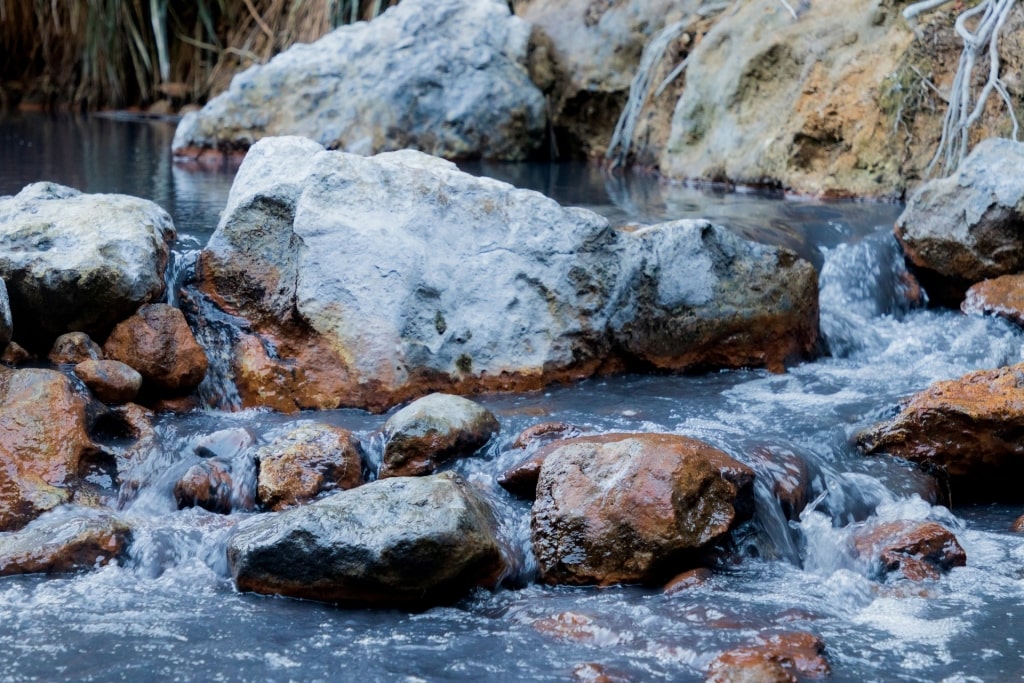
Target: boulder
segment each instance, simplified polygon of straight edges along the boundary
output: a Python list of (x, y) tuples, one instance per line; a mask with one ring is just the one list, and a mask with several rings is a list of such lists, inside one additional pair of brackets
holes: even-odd
[(0, 356), (0, 363), (14, 366), (23, 364), (30, 361), (34, 358), (32, 354), (15, 342), (12, 341), (8, 343)]
[(390, 417), (383, 428), (385, 442), (380, 477), (403, 476), (417, 476), (431, 473), (443, 462), (457, 457), (471, 455), (484, 446), (501, 427), (491, 411), (472, 401), (458, 396), (434, 393), (413, 402)]
[(205, 376), (208, 365), (206, 353), (197, 342), (181, 311), (166, 304), (149, 304), (139, 308), (135, 314), (118, 323), (105, 342), (104, 349), (107, 358), (122, 362), (138, 371), (143, 379), (147, 390), (176, 395), (186, 394), (196, 388)]
[(938, 578), (940, 574), (953, 568), (966, 565), (966, 554), (956, 538), (949, 530), (934, 522), (927, 522), (901, 520), (869, 524), (857, 530), (853, 537), (854, 550), (859, 558), (871, 566), (873, 575), (883, 579), (889, 575), (897, 572), (906, 578), (915, 581)]
[(257, 500), (263, 507), (273, 510), (281, 510), (308, 502), (322, 493), (338, 489), (347, 490), (362, 484), (362, 450), (356, 437), (348, 430), (326, 424), (308, 423), (299, 426), (259, 450), (256, 456), (259, 466), (257, 490)]
[[(531, 500), (535, 498), (537, 482), (542, 464), (553, 448), (558, 448), (557, 441), (574, 438), (580, 435), (582, 430), (576, 426), (561, 422), (536, 424), (523, 430), (513, 442), (513, 448), (525, 449), (534, 452), (503, 472), (498, 478), (498, 484), (517, 497)], [(556, 441), (554, 447), (543, 447), (544, 442)]]
[(371, 22), (340, 27), (314, 43), (295, 45), (263, 65), (252, 67), (234, 77), (228, 90), (211, 100), (201, 111), (185, 115), (175, 134), (172, 147), (176, 156), (197, 157), (205, 147), (227, 151), (247, 148), (261, 138), (280, 135), (303, 135), (329, 147), (362, 154), (409, 148), (448, 158), (523, 159), (544, 141), (546, 128), (545, 99), (530, 79), (527, 68), (530, 26), (512, 15), (504, 0), (406, 0)]
[(252, 495), (242, 490), (236, 491), (236, 483), (232, 473), (231, 463), (215, 459), (208, 459), (191, 466), (175, 484), (173, 492), (178, 508), (199, 507), (214, 513), (228, 514), (235, 510), (246, 510), (252, 507)]
[(70, 501), (80, 468), (98, 450), (87, 434), (86, 399), (75, 392), (70, 381), (62, 374), (53, 370), (27, 369), (12, 371), (0, 368), (0, 531), (19, 529), (44, 512)]
[(914, 193), (896, 224), (895, 233), (904, 250), (906, 258), (933, 301), (951, 306), (959, 306), (968, 287), (983, 280), (1024, 271), (1024, 183), (1019, 172), (1024, 161), (1024, 144), (1006, 139), (992, 138), (979, 143), (952, 176), (927, 182)]
[(0, 277), (6, 279), (11, 311), (18, 323), (18, 341), (33, 351), (45, 351), (59, 334), (80, 330), (95, 338), (104, 338), (116, 322), (125, 318), (143, 304), (159, 300), (165, 292), (164, 274), (169, 256), (168, 243), (176, 236), (170, 215), (151, 201), (122, 195), (86, 194), (52, 183), (34, 183), (12, 197), (0, 198)]
[(115, 560), (126, 550), (131, 538), (130, 527), (111, 513), (75, 506), (63, 506), (33, 521), (18, 531), (0, 533), (0, 576), (34, 573), (66, 573), (100, 566)]
[(960, 309), (965, 313), (970, 314), (994, 314), (1004, 318), (1024, 328), (1024, 274), (1011, 274), (989, 280), (985, 280), (973, 285), (967, 291)]
[(555, 584), (601, 584), (663, 580), (691, 564), (703, 549), (726, 536), (732, 527), (753, 514), (753, 471), (712, 446), (688, 437), (666, 434), (609, 434), (568, 440), (548, 455), (541, 469), (531, 521), (533, 547), (542, 581)]
[(86, 334), (82, 332), (71, 332), (59, 336), (54, 342), (48, 357), (51, 362), (58, 365), (65, 364), (76, 364), (89, 360), (100, 360), (104, 358), (103, 349)]
[(817, 283), (813, 267), (786, 250), (751, 243), (705, 221), (681, 221), (631, 230), (614, 230), (605, 219), (583, 209), (566, 209), (539, 194), (463, 173), (447, 162), (408, 150), (368, 158), (326, 150), (306, 139), (275, 138), (254, 145), (238, 173), (224, 214), (199, 263), (201, 291), (221, 309), (246, 321), (247, 329), (236, 331), (232, 367), (242, 407), (266, 406), (285, 411), (346, 406), (379, 410), (436, 391), (460, 394), (492, 390), (526, 390), (630, 367), (690, 370), (715, 367), (766, 366), (779, 371), (785, 362), (812, 355), (817, 341)]
[(4, 279), (0, 277), (0, 351), (1, 353), (12, 339), (13, 331), (13, 321), (10, 306), (10, 302), (9, 297)]
[(87, 360), (77, 364), (74, 369), (75, 375), (80, 378), (97, 399), (105, 403), (122, 404), (134, 401), (142, 385), (143, 378), (137, 371), (125, 364), (114, 360)]
[(337, 603), (413, 607), (448, 602), (476, 586), (495, 587), (506, 568), (495, 532), (493, 517), (486, 503), (462, 478), (449, 472), (431, 476), (380, 480), (350, 490), (337, 492), (310, 504), (282, 512), (259, 515), (240, 524), (228, 547), (228, 561), (239, 590), (290, 596)]
[(1021, 493), (1015, 482), (1024, 474), (1024, 443), (1019, 436), (1024, 430), (1024, 364), (974, 372), (954, 380), (938, 382), (910, 398), (898, 415), (857, 435), (858, 446), (869, 455), (883, 453), (914, 462), (928, 471), (944, 473), (949, 479), (953, 503), (960, 503), (969, 500), (990, 501), (1003, 498), (1020, 499)]
[(717, 657), (710, 665), (708, 682), (723, 683), (794, 683), (798, 680), (823, 678), (830, 674), (831, 669), (824, 656), (825, 646), (821, 638), (806, 632), (790, 632), (758, 637), (757, 643), (728, 650)]

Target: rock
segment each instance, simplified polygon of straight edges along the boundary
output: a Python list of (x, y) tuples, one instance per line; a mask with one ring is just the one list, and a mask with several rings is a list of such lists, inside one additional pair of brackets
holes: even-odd
[(347, 490), (362, 484), (362, 450), (356, 437), (348, 430), (324, 424), (309, 423), (297, 427), (259, 450), (256, 455), (259, 465), (257, 499), (260, 505), (272, 510), (281, 510), (308, 502), (322, 493), (338, 489)]
[(914, 193), (896, 224), (895, 233), (903, 248), (908, 262), (914, 269), (932, 300), (951, 306), (958, 306), (969, 286), (980, 281), (1024, 271), (1024, 183), (1020, 178), (1020, 168), (1024, 161), (1024, 144), (1004, 139), (993, 138), (980, 142), (952, 176), (927, 182)]
[(172, 146), (176, 155), (196, 157), (204, 147), (228, 150), (248, 147), (261, 138), (279, 135), (303, 135), (329, 147), (365, 155), (409, 147), (447, 158), (523, 159), (545, 140), (546, 120), (544, 97), (530, 80), (527, 68), (530, 26), (512, 15), (504, 0), (406, 0), (371, 22), (340, 27), (314, 43), (295, 45), (264, 65), (252, 67), (234, 77), (228, 90), (210, 101), (199, 113), (185, 115), (176, 132)]
[(532, 625), (537, 632), (554, 637), (560, 640), (585, 643), (592, 643), (596, 641), (607, 641), (603, 636), (612, 635), (609, 629), (601, 625), (591, 616), (576, 612), (568, 611), (534, 621)]
[(910, 398), (898, 415), (859, 434), (857, 440), (858, 446), (868, 454), (882, 453), (912, 461), (928, 471), (938, 471), (948, 475), (953, 502), (959, 503), (972, 500), (991, 501), (1003, 498), (1020, 499), (1021, 493), (1015, 482), (1024, 472), (1024, 442), (1019, 438), (1024, 429), (1024, 363), (1013, 366), (973, 372), (954, 380), (938, 382)]
[(232, 460), (254, 444), (254, 439), (247, 429), (239, 427), (219, 430), (199, 437), (193, 445), (193, 450), (196, 455), (205, 458), (212, 458), (216, 457), (226, 461)]
[(830, 675), (830, 667), (824, 656), (825, 646), (823, 641), (813, 634), (802, 632), (791, 632), (758, 637), (757, 643), (750, 646), (740, 647), (724, 652), (712, 662), (709, 668), (708, 682), (725, 683), (749, 682), (754, 683), (795, 682), (811, 678), (822, 678)]
[[(1024, 328), (1024, 274), (1014, 274), (983, 281), (973, 285), (967, 291), (960, 309), (965, 313), (993, 314), (998, 315)], [(1024, 235), (1024, 226), (1021, 233)]]
[(49, 360), (55, 364), (76, 364), (90, 360), (102, 360), (104, 356), (102, 348), (97, 344), (86, 334), (82, 332), (71, 332), (59, 336), (55, 341), (48, 356)]
[(669, 595), (685, 591), (692, 588), (704, 585), (712, 578), (712, 572), (706, 568), (697, 568), (683, 572), (675, 577), (665, 584), (663, 591), (666, 595)]
[(19, 529), (42, 513), (69, 501), (82, 463), (98, 451), (87, 434), (86, 399), (74, 392), (71, 382), (61, 373), (49, 370), (29, 369), (6, 371), (0, 369), (0, 531)]
[(575, 666), (573, 670), (573, 675), (574, 679), (583, 683), (629, 683), (632, 679), (628, 676), (622, 673), (596, 663), (586, 663)]
[(385, 442), (380, 477), (415, 476), (432, 473), (440, 464), (457, 457), (471, 455), (484, 446), (501, 427), (491, 411), (472, 401), (458, 396), (434, 393), (416, 401), (397, 412), (385, 424), (383, 430)]
[(21, 530), (0, 534), (0, 576), (34, 573), (64, 573), (87, 569), (106, 564), (117, 559), (127, 548), (131, 538), (130, 527), (111, 513), (75, 506), (64, 506), (33, 521)]
[(74, 369), (75, 375), (81, 379), (97, 399), (105, 403), (111, 403), (118, 404), (131, 402), (136, 398), (142, 385), (142, 376), (135, 370), (122, 362), (111, 360), (87, 360), (77, 364)]
[(956, 567), (966, 565), (966, 554), (954, 535), (948, 530), (937, 523), (901, 520), (867, 525), (857, 531), (853, 538), (854, 549), (860, 559), (873, 565), (875, 575), (884, 578), (892, 573), (898, 572), (911, 581), (921, 581), (927, 579), (937, 579), (941, 573)]
[(788, 520), (796, 520), (808, 502), (811, 483), (811, 474), (807, 463), (799, 454), (788, 448), (777, 446), (760, 446), (750, 450), (749, 455), (754, 469), (760, 479), (770, 483), (770, 490), (780, 504), (783, 513)]
[(202, 292), (224, 311), (248, 322), (230, 354), (242, 407), (265, 406), (284, 411), (350, 406), (379, 410), (436, 391), (451, 393), (530, 389), (630, 367), (678, 370), (758, 366), (781, 370), (785, 362), (813, 355), (817, 341), (817, 287), (814, 269), (788, 251), (751, 243), (705, 221), (681, 221), (631, 230), (614, 230), (606, 219), (581, 209), (565, 209), (539, 194), (462, 173), (446, 162), (407, 150), (368, 158), (324, 150), (309, 140), (282, 138), (261, 141), (251, 149), (236, 178), (226, 212), (199, 261)]
[(263, 514), (242, 523), (228, 545), (228, 559), (238, 590), (290, 596), (337, 603), (407, 606), (421, 606), (446, 602), (461, 595), (474, 586), (495, 587), (505, 568), (489, 508), (462, 478), (449, 472), (425, 477), (384, 479), (349, 490), (335, 493), (310, 504), (282, 512)]
[(525, 449), (542, 443), (549, 440), (574, 438), (580, 435), (583, 430), (577, 426), (562, 422), (546, 422), (533, 425), (525, 429), (517, 435), (512, 444), (513, 449)]
[(531, 500), (535, 498), (537, 482), (542, 464), (553, 448), (540, 447), (543, 442), (552, 440), (576, 438), (583, 431), (575, 426), (560, 422), (532, 425), (521, 432), (513, 442), (513, 448), (533, 449), (534, 453), (507, 470), (498, 477), (498, 484), (517, 497)]
[(699, 552), (726, 535), (733, 526), (753, 514), (753, 472), (723, 452), (693, 438), (667, 434), (612, 434), (568, 440), (549, 454), (542, 467), (531, 519), (533, 550), (538, 562), (540, 579), (551, 584), (608, 584), (662, 580), (685, 567)]
[(251, 508), (252, 495), (242, 491), (236, 491), (236, 483), (232, 475), (231, 463), (214, 459), (208, 459), (191, 466), (174, 486), (174, 496), (179, 509), (190, 507), (200, 507), (211, 512), (222, 514), (228, 514), (235, 510), (245, 510)]
[(196, 341), (181, 311), (166, 304), (151, 304), (140, 307), (135, 314), (119, 323), (104, 343), (104, 351), (109, 359), (118, 360), (132, 367), (141, 374), (147, 388), (174, 395), (186, 394), (197, 387), (205, 376), (208, 365), (207, 355)]
[(5, 348), (12, 339), (13, 331), (13, 321), (10, 307), (10, 303), (4, 278), (0, 278), (0, 352), (4, 351)]
[(57, 336), (69, 331), (82, 331), (95, 338), (104, 338), (115, 323), (133, 313), (141, 304), (157, 301), (164, 295), (164, 273), (169, 257), (168, 243), (176, 236), (170, 216), (153, 202), (122, 195), (86, 194), (52, 183), (34, 183), (12, 197), (0, 198), (0, 277), (6, 279), (12, 315), (18, 322), (19, 342), (33, 350), (46, 350)]
[(1016, 533), (1024, 532), (1024, 515), (1022, 515), (1016, 519), (1011, 526), (1010, 530)]
[(33, 359), (32, 354), (15, 342), (11, 341), (7, 345), (0, 357), (0, 363), (11, 365), (21, 365)]

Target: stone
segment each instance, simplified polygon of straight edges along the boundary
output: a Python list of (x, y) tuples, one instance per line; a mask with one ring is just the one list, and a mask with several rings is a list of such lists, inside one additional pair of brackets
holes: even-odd
[(966, 554), (956, 538), (949, 530), (934, 522), (900, 520), (865, 525), (853, 535), (853, 546), (858, 557), (872, 567), (872, 575), (884, 579), (895, 572), (912, 581), (933, 580), (954, 567), (966, 566)]
[(7, 345), (0, 357), (0, 363), (14, 366), (23, 364), (34, 359), (32, 354), (15, 342), (11, 341)]
[(597, 663), (586, 663), (575, 666), (573, 670), (573, 675), (574, 679), (583, 683), (629, 683), (632, 679), (628, 676), (620, 672)]
[(566, 441), (548, 455), (542, 466), (531, 517), (532, 543), (541, 581), (553, 584), (601, 584), (662, 581), (692, 564), (701, 551), (723, 538), (735, 525), (753, 515), (753, 471), (716, 448), (695, 439), (671, 434), (609, 434)]
[(511, 447), (515, 449), (526, 449), (532, 446), (537, 446), (549, 440), (574, 438), (580, 435), (583, 430), (577, 426), (562, 422), (546, 422), (533, 425), (520, 432), (514, 440)]
[[(191, 466), (175, 484), (174, 495), (178, 508), (199, 507), (214, 513), (228, 514), (236, 509), (247, 510), (251, 505), (235, 505), (240, 496), (235, 492), (236, 484), (232, 474), (231, 463), (214, 459), (208, 459)], [(252, 499), (242, 493), (241, 500)]]
[(567, 611), (534, 621), (532, 625), (537, 632), (554, 637), (560, 640), (582, 643), (593, 643), (609, 633), (609, 629), (599, 624), (594, 617), (578, 612)]
[(818, 636), (803, 632), (788, 632), (766, 636), (759, 636), (755, 644), (735, 648), (722, 653), (710, 664), (708, 681), (718, 683), (772, 683), (779, 682), (794, 683), (798, 680), (823, 678), (830, 674), (831, 669), (824, 656), (825, 644)]
[(11, 312), (18, 322), (18, 341), (32, 351), (46, 351), (58, 335), (71, 331), (82, 331), (97, 339), (103, 339), (115, 324), (135, 311), (140, 305), (160, 300), (165, 290), (164, 274), (169, 258), (169, 244), (176, 235), (170, 216), (153, 202), (123, 195), (85, 194), (64, 186), (45, 182), (29, 185), (13, 197), (0, 198), (0, 276), (7, 281)]
[(1016, 519), (1015, 519), (1010, 528), (1010, 530), (1016, 533), (1024, 532), (1024, 515), (1022, 515)]
[(547, 442), (575, 438), (581, 434), (582, 430), (576, 426), (561, 422), (549, 422), (534, 425), (523, 430), (514, 440), (512, 448), (532, 450), (534, 452), (498, 476), (498, 484), (517, 497), (531, 500), (535, 498), (537, 482), (543, 462), (552, 449), (543, 447)]
[(529, 390), (630, 367), (685, 371), (724, 367), (768, 367), (775, 370), (816, 353), (818, 336), (817, 278), (813, 267), (787, 250), (752, 243), (706, 221), (680, 221), (641, 228), (613, 229), (606, 219), (582, 209), (563, 208), (549, 198), (490, 179), (468, 176), (449, 163), (408, 150), (369, 158), (325, 150), (310, 140), (274, 137), (253, 145), (239, 171), (220, 223), (199, 260), (200, 293), (220, 309), (247, 322), (230, 352), (241, 407), (265, 406), (284, 411), (356, 407), (379, 411), (435, 391), (461, 394), (499, 390)]
[(104, 352), (109, 359), (121, 361), (138, 371), (142, 375), (146, 389), (174, 395), (186, 394), (196, 388), (205, 376), (208, 365), (208, 360), (205, 352), (196, 340), (181, 311), (166, 304), (149, 304), (139, 308), (135, 314), (119, 323), (104, 343)]
[(984, 280), (971, 286), (967, 291), (961, 306), (963, 312), (969, 314), (994, 314), (1004, 318), (1024, 328), (1024, 274), (1011, 274), (988, 280)]
[(808, 502), (811, 483), (811, 474), (806, 460), (797, 453), (786, 447), (764, 445), (751, 449), (749, 455), (752, 467), (762, 481), (770, 482), (770, 490), (778, 502), (786, 519), (796, 521)]
[(471, 455), (483, 447), (501, 427), (491, 412), (479, 404), (459, 396), (435, 393), (417, 400), (392, 415), (383, 426), (384, 449), (380, 474), (381, 478), (396, 476), (416, 476), (432, 473), (440, 464), (457, 457)]
[(299, 426), (274, 440), (256, 453), (259, 466), (257, 489), (257, 502), (269, 510), (280, 510), (306, 503), (326, 492), (351, 489), (363, 483), (362, 470), (362, 451), (358, 439), (348, 430), (325, 424), (308, 423)]
[(127, 524), (109, 512), (73, 506), (63, 506), (33, 521), (18, 531), (0, 533), (0, 576), (35, 573), (49, 574), (74, 572), (104, 565), (116, 560), (126, 551), (131, 539), (131, 529)]
[(895, 233), (911, 266), (933, 302), (955, 307), (960, 305), (969, 286), (978, 282), (1024, 271), (1024, 183), (1019, 174), (1024, 159), (1024, 144), (1005, 139), (993, 138), (979, 143), (952, 176), (930, 181), (919, 188), (911, 197), (896, 224)]
[(664, 586), (663, 591), (666, 595), (670, 595), (681, 592), (704, 585), (712, 578), (712, 572), (708, 569), (702, 567), (685, 571), (674, 577)]
[(197, 455), (204, 458), (218, 458), (225, 461), (233, 460), (254, 444), (254, 439), (248, 430), (240, 427), (224, 429), (200, 436), (193, 444), (193, 452)]
[(127, 365), (118, 361), (110, 360), (87, 360), (76, 364), (74, 371), (75, 375), (80, 378), (97, 399), (105, 403), (121, 404), (134, 401), (142, 385), (143, 380), (141, 374)]
[(501, 580), (506, 567), (495, 533), (493, 515), (484, 500), (462, 478), (449, 472), (436, 475), (379, 480), (347, 491), (339, 491), (307, 505), (280, 512), (267, 513), (242, 522), (228, 545), (228, 562), (239, 590), (290, 596), (335, 603), (409, 607), (418, 607), (449, 602), (477, 586), (492, 588)]
[(75, 392), (70, 381), (62, 374), (53, 370), (29, 369), (6, 371), (0, 368), (0, 531), (17, 530), (41, 514), (71, 500), (82, 463), (98, 452), (87, 431), (86, 400)]
[(938, 382), (910, 398), (895, 417), (865, 430), (857, 436), (858, 446), (867, 454), (885, 454), (910, 461), (930, 472), (939, 472), (948, 477), (953, 503), (1020, 498), (1021, 494), (1015, 483), (1024, 472), (1024, 442), (1019, 438), (1024, 429), (1024, 363), (1013, 366), (973, 372), (954, 380)]
[(8, 343), (11, 342), (13, 334), (13, 320), (10, 307), (10, 302), (9, 297), (4, 279), (0, 276), (0, 353), (4, 350)]
[(227, 91), (212, 99), (199, 112), (185, 115), (176, 131), (172, 147), (177, 156), (197, 157), (205, 147), (227, 151), (246, 148), (265, 136), (302, 135), (329, 147), (362, 154), (409, 148), (452, 159), (477, 158), (523, 160), (545, 140), (546, 118), (544, 97), (529, 78), (527, 63), (531, 26), (511, 14), (505, 0), (406, 0), (374, 20), (341, 27), (313, 43), (295, 45), (261, 66), (254, 66), (235, 76)]
[(48, 356), (50, 362), (58, 365), (63, 364), (76, 364), (89, 360), (102, 360), (104, 356), (102, 348), (97, 344), (86, 334), (82, 332), (71, 332), (59, 336), (55, 341)]

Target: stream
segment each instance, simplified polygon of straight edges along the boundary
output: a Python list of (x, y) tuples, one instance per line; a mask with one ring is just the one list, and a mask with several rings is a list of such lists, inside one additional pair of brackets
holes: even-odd
[[(829, 354), (777, 376), (764, 371), (726, 371), (699, 376), (637, 375), (595, 379), (530, 393), (478, 397), (501, 420), (501, 433), (479, 454), (448, 466), (487, 491), (520, 569), (511, 585), (492, 592), (479, 590), (452, 606), (417, 613), (355, 609), (236, 592), (228, 573), (224, 545), (242, 515), (175, 509), (174, 481), (199, 458), (193, 450), (198, 439), (222, 429), (244, 428), (260, 446), (297, 421), (317, 419), (348, 428), (360, 438), (371, 461), (380, 464), (382, 416), (349, 409), (287, 416), (256, 410), (229, 412), (211, 409), (157, 420), (160, 452), (141, 492), (119, 512), (134, 529), (133, 544), (120, 564), (69, 576), (0, 578), (0, 681), (74, 680), (323, 681), (572, 680), (578, 666), (594, 663), (625, 680), (702, 681), (709, 662), (727, 648), (751, 643), (760, 632), (809, 631), (824, 638), (834, 681), (1003, 681), (1024, 679), (1024, 647), (1015, 634), (1024, 624), (1024, 537), (1008, 530), (1024, 506), (990, 505), (946, 509), (921, 499), (922, 476), (890, 458), (864, 458), (850, 443), (855, 432), (892, 414), (898, 401), (936, 381), (1024, 360), (1021, 331), (1001, 320), (908, 306), (901, 257), (890, 229), (901, 207), (874, 203), (825, 203), (770, 194), (667, 185), (647, 176), (612, 176), (582, 164), (475, 164), (463, 168), (542, 192), (562, 203), (587, 207), (621, 224), (703, 216), (758, 241), (789, 246), (814, 264), (820, 273), (822, 329)], [(813, 477), (810, 505), (797, 522), (787, 522), (768, 488), (757, 489), (757, 517), (736, 533), (735, 561), (721, 565), (707, 583), (673, 594), (631, 585), (601, 589), (541, 586), (530, 581), (534, 564), (529, 548), (529, 503), (512, 497), (495, 484), (498, 476), (523, 456), (508, 447), (522, 428), (545, 421), (565, 421), (596, 431), (675, 432), (704, 440), (746, 463), (756, 447), (790, 452), (806, 461)], [(31, 181), (52, 180), (89, 192), (118, 192), (152, 199), (171, 213), (179, 234), (175, 247), (180, 264), (204, 245), (215, 227), (233, 178), (230, 169), (189, 170), (174, 165), (170, 157), (171, 123), (21, 114), (0, 118), (0, 195), (14, 194)], [(956, 533), (969, 561), (935, 582), (877, 581), (843, 549), (852, 528), (870, 517), (939, 521)], [(551, 630), (547, 625), (566, 611), (578, 616), (575, 627)]]

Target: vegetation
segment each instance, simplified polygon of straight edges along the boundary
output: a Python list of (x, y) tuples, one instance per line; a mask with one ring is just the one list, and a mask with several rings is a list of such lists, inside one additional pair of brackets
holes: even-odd
[(254, 63), (262, 63), (291, 44), (315, 40), (338, 25), (374, 17), (399, 0), (0, 0), (0, 96), (0, 100), (25, 95), (49, 107), (69, 106), (90, 109), (150, 103), (162, 99), (200, 102), (225, 87), (234, 73)]

